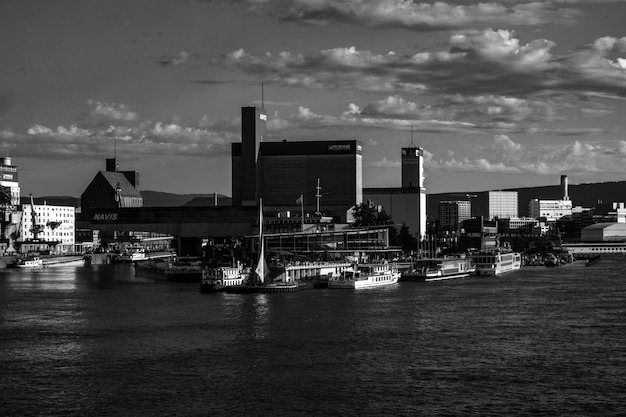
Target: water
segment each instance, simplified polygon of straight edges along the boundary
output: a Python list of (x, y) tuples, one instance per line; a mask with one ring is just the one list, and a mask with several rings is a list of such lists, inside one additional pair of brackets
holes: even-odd
[(391, 287), (360, 290), (312, 290), (291, 294), (200, 294), (196, 285), (155, 282), (135, 277), (131, 265), (115, 265), (0, 271), (0, 416), (220, 416), (411, 416), (468, 415), (599, 416), (622, 415), (626, 412), (626, 306), (625, 259), (606, 260), (587, 268), (581, 263), (561, 268), (529, 268), (494, 278), (475, 277), (432, 283), (400, 283)]

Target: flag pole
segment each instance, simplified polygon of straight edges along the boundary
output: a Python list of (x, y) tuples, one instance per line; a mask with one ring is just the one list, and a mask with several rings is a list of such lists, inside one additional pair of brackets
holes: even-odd
[(301, 209), (301, 227), (303, 233), (304, 231), (304, 217), (303, 200), (303, 196), (302, 193), (300, 197)]

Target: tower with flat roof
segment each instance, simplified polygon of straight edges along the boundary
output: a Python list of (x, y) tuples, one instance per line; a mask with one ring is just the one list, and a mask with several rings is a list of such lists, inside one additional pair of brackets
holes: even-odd
[(264, 109), (252, 106), (252, 107), (241, 107), (241, 135), (242, 139), (241, 143), (233, 143), (231, 148), (232, 156), (232, 191), (233, 205), (237, 206), (246, 205), (256, 205), (259, 196), (257, 191), (259, 184), (257, 165), (260, 145), (264, 140), (266, 136), (267, 120), (267, 115)]

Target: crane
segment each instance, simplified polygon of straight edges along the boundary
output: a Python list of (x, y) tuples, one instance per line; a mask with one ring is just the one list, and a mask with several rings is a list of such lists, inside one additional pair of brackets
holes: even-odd
[(31, 193), (30, 195), (31, 209), (31, 213), (32, 227), (30, 231), (33, 235), (33, 240), (36, 241), (39, 239), (39, 234), (43, 232), (43, 228), (44, 229), (42, 225), (37, 224), (36, 219), (36, 214), (33, 197)]

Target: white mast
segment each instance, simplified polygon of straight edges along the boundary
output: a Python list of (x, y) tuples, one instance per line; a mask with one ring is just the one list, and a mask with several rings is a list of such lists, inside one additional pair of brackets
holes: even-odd
[(263, 218), (262, 197), (259, 200), (259, 257), (257, 265), (255, 271), (261, 283), (263, 284), (268, 273), (268, 268), (267, 264), (265, 260), (264, 251), (263, 224)]

